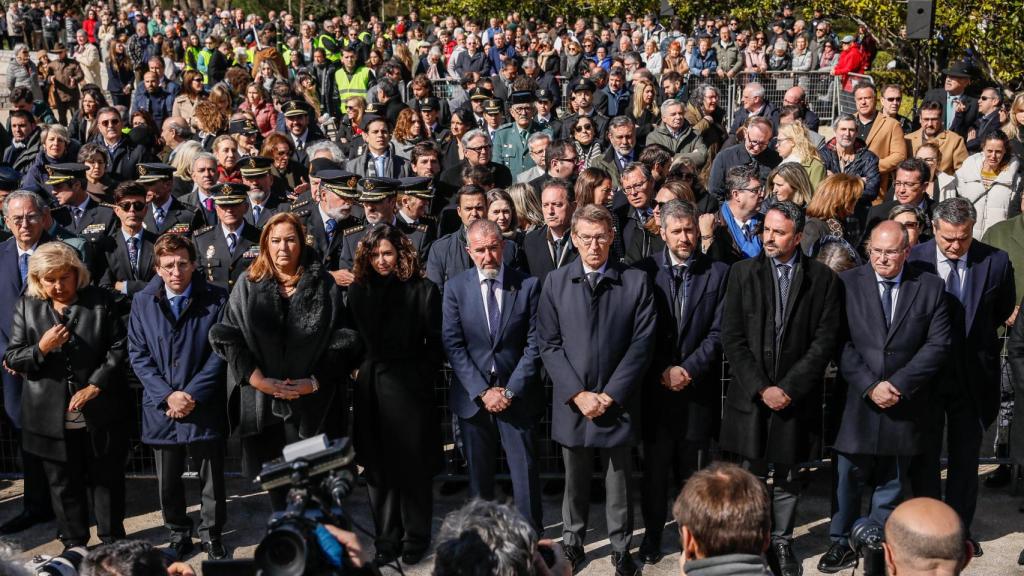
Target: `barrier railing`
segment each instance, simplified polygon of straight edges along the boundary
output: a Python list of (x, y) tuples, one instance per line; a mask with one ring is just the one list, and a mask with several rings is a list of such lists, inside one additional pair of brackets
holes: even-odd
[(710, 84), (720, 91), (719, 105), (725, 107), (727, 124), (731, 125), (734, 113), (742, 102), (742, 90), (748, 83), (757, 82), (761, 84), (765, 92), (765, 99), (777, 108), (782, 108), (785, 92), (796, 85), (804, 88), (806, 105), (818, 116), (823, 125), (831, 122), (836, 115), (837, 91), (840, 85), (829, 71), (796, 72), (792, 71), (770, 71), (762, 73), (753, 73), (743, 72), (731, 78), (688, 76), (687, 81), (687, 94), (692, 94), (701, 84)]
[(846, 76), (846, 82), (836, 82), (836, 98), (838, 115), (849, 114), (856, 114), (856, 105), (853, 92), (853, 87), (860, 83), (865, 82), (874, 84), (873, 78), (867, 75), (861, 74), (851, 73)]

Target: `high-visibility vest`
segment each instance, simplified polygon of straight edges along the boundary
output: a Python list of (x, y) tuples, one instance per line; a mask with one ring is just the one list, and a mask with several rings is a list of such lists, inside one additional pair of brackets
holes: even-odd
[(198, 65), (199, 49), (194, 46), (188, 46), (185, 51), (184, 62), (184, 66), (185, 70), (198, 70)]
[(321, 34), (316, 40), (317, 47), (323, 49), (328, 60), (334, 62), (339, 62), (341, 56), (339, 48), (340, 48), (340, 44), (335, 38), (328, 34)]
[(212, 50), (204, 47), (198, 54), (196, 60), (196, 67), (203, 77), (204, 84), (209, 84), (208, 69), (209, 61), (212, 55)]
[(291, 65), (292, 50), (288, 46), (287, 44), (281, 44), (279, 47), (279, 53), (281, 54), (286, 67), (290, 67)]
[(347, 112), (346, 100), (354, 96), (359, 96), (366, 97), (370, 79), (370, 72), (369, 68), (362, 66), (349, 75), (344, 68), (338, 69), (335, 74), (335, 78), (337, 86), (340, 103), (340, 108), (342, 115)]

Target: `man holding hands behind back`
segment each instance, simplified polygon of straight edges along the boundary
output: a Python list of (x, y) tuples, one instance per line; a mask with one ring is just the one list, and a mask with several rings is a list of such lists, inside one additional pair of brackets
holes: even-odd
[(608, 533), (616, 576), (633, 576), (640, 571), (628, 550), (633, 527), (631, 493), (631, 449), (639, 432), (640, 391), (651, 360), (656, 318), (652, 289), (645, 273), (608, 260), (614, 233), (611, 213), (602, 206), (586, 205), (575, 212), (572, 222), (572, 239), (580, 254), (579, 260), (549, 273), (542, 289), (537, 325), (542, 361), (553, 383), (552, 439), (561, 444), (566, 471), (566, 485), (563, 507), (565, 553), (575, 569), (584, 559), (583, 540), (586, 535), (592, 467), (596, 451), (605, 467)]

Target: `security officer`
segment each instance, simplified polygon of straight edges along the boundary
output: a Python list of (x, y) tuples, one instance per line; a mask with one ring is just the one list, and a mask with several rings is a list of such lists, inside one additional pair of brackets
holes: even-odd
[(229, 121), (228, 133), (234, 137), (238, 147), (239, 154), (244, 155), (258, 155), (262, 140), (260, 130), (254, 121), (247, 117)]
[(195, 231), (194, 236), (198, 259), (198, 269), (203, 271), (208, 282), (230, 290), (238, 279), (246, 270), (259, 253), (259, 232), (256, 228), (245, 223), (245, 215), (248, 210), (247, 186), (241, 183), (226, 182), (215, 185), (211, 190), (219, 223)]
[(535, 96), (533, 92), (527, 91), (519, 91), (511, 93), (509, 110), (512, 117), (512, 122), (504, 124), (495, 132), (493, 139), (492, 160), (507, 166), (512, 174), (519, 174), (533, 167), (535, 163), (530, 155), (526, 140), (534, 133), (543, 131), (551, 135), (550, 131), (542, 126), (534, 120), (535, 111), (534, 106)]
[(274, 178), (271, 173), (272, 159), (260, 156), (244, 156), (239, 161), (240, 171), (243, 183), (248, 187), (248, 196), (250, 207), (245, 216), (246, 223), (260, 230), (273, 215), (279, 212), (289, 211), (290, 205), (286, 196), (279, 195), (272, 193)]
[(118, 223), (113, 207), (96, 201), (87, 194), (85, 175), (87, 168), (84, 164), (76, 163), (49, 164), (46, 168), (48, 174), (45, 184), (52, 187), (54, 195), (60, 206), (52, 211), (53, 218), (60, 226), (95, 243), (105, 239)]
[(472, 111), (476, 122), (476, 126), (468, 127), (469, 129), (476, 128), (484, 128), (486, 125), (484, 118), (484, 106), (486, 102), (494, 98), (493, 92), (485, 88), (479, 86), (470, 90), (468, 106)]
[(154, 233), (158, 236), (167, 233), (190, 236), (195, 215), (195, 209), (186, 205), (172, 195), (174, 167), (163, 163), (140, 163), (137, 167), (137, 183), (146, 189), (147, 194), (146, 199), (149, 206), (143, 224), (143, 228)]
[(501, 99), (493, 98), (484, 102), (484, 123), (481, 128), (486, 131), (492, 142), (498, 130), (504, 122), (504, 105)]
[(397, 216), (396, 195), (401, 182), (396, 179), (374, 177), (361, 179), (358, 183), (361, 193), (359, 199), (364, 208), (366, 224), (345, 230), (338, 271), (346, 273), (340, 275), (339, 285), (346, 286), (351, 283), (351, 271), (355, 258), (356, 249), (359, 242), (367, 233), (379, 224), (387, 223), (400, 230), (408, 236), (421, 259), (425, 260), (429, 245), (433, 238), (432, 227), (425, 224), (408, 224)]
[(318, 202), (293, 211), (305, 223), (307, 234), (306, 243), (315, 249), (318, 256), (330, 272), (339, 270), (339, 258), (345, 232), (362, 224), (362, 219), (353, 214), (353, 209), (357, 204), (359, 197), (358, 184), (359, 176), (337, 168), (319, 171), (319, 187)]
[(561, 133), (562, 127), (562, 121), (558, 119), (557, 113), (554, 109), (555, 95), (551, 90), (542, 88), (535, 91), (535, 102), (536, 114), (534, 121), (543, 127), (548, 129), (550, 134), (557, 135)]
[[(438, 225), (436, 219), (427, 213), (434, 196), (433, 178), (414, 176), (399, 179), (399, 186), (396, 206), (399, 225), (407, 228), (406, 233), (413, 241), (424, 264), (430, 246), (436, 238), (436, 233)], [(418, 243), (423, 225), (428, 229), (422, 235), (421, 248)]]

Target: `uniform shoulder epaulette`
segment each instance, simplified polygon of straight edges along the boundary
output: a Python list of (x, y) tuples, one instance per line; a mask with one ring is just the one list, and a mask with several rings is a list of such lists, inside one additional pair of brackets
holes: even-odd
[(498, 127), (494, 132), (498, 132), (512, 127), (515, 124), (512, 122), (507, 122)]
[(208, 225), (195, 230), (193, 233), (194, 236), (199, 236), (209, 232), (216, 227), (213, 225)]
[(427, 232), (429, 228), (430, 227), (426, 224), (422, 223), (418, 223), (414, 225), (415, 229), (421, 232)]
[(112, 210), (116, 208), (114, 204), (106, 202), (100, 202), (99, 204), (100, 206), (108, 208)]
[(309, 217), (312, 211), (308, 209), (297, 211), (293, 209), (291, 213), (300, 218), (304, 219)]
[(360, 225), (354, 227), (348, 228), (344, 230), (344, 236), (348, 236), (355, 233), (360, 232), (366, 229), (366, 225)]
[(425, 215), (420, 217), (420, 220), (427, 221), (432, 223), (437, 221), (434, 215)]
[(311, 200), (307, 198), (303, 200), (295, 202), (290, 205), (290, 209), (293, 213), (298, 209), (302, 208), (310, 203)]

